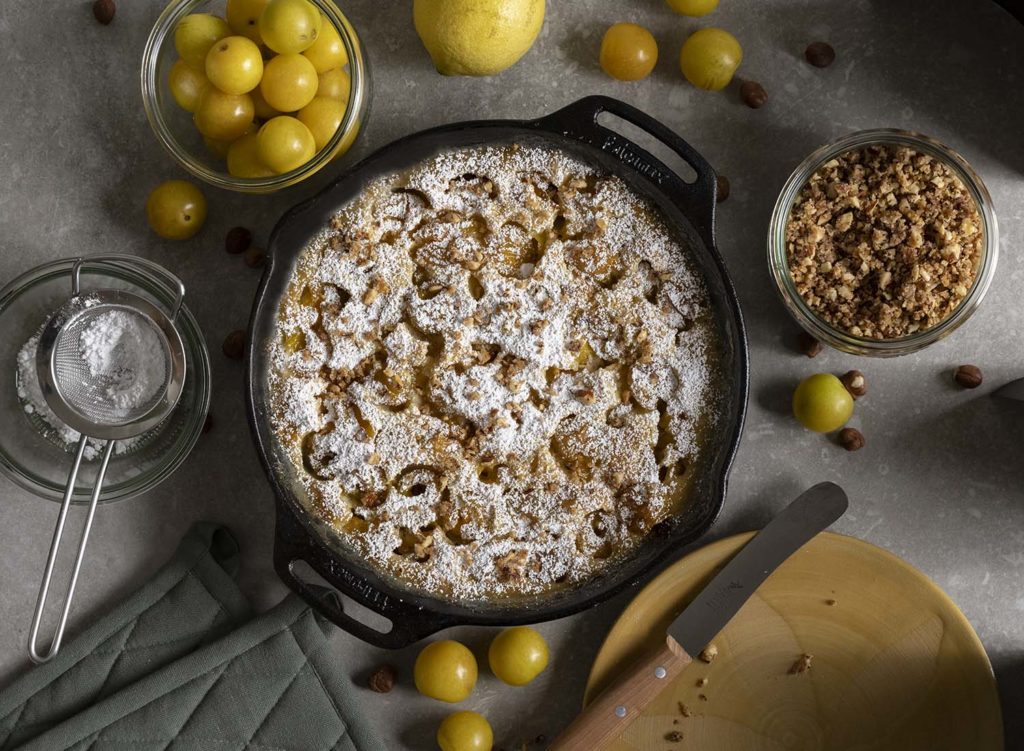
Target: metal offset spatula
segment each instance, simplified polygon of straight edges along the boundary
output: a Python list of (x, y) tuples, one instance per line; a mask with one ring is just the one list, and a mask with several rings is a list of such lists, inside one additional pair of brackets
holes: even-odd
[(620, 736), (623, 730), (640, 715), (644, 707), (659, 695), (682, 671), (731, 619), (766, 578), (799, 548), (842, 516), (848, 503), (844, 490), (832, 483), (826, 482), (814, 486), (796, 499), (740, 550), (669, 626), (663, 645), (633, 665), (614, 683), (597, 697), (555, 741), (550, 749), (560, 751), (598, 751)]
[[(40, 335), (36, 361), (41, 390), (48, 406), (64, 423), (81, 434), (66, 486), (30, 628), (29, 653), (33, 662), (42, 663), (52, 658), (59, 650), (107, 467), (117, 441), (140, 435), (157, 426), (176, 406), (181, 394), (186, 372), (184, 345), (174, 323), (183, 302), (184, 286), (177, 279), (178, 293), (173, 307), (167, 314), (147, 299), (123, 290), (103, 289), (82, 294), (80, 288), (81, 267), (88, 259), (78, 259), (72, 269), (72, 295), (64, 305), (51, 316)], [(150, 328), (161, 343), (163, 381), (148, 399), (127, 409), (113, 409), (104, 396), (110, 386), (110, 376), (92, 373), (80, 355), (80, 336), (97, 316), (116, 310), (134, 318), (138, 324)], [(37, 644), (40, 625), (79, 471), (89, 438), (106, 440), (91, 494), (87, 514), (55, 634), (46, 652), (41, 652)]]

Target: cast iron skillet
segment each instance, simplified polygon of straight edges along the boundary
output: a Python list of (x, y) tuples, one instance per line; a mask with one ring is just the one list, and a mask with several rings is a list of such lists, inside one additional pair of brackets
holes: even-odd
[[(370, 643), (387, 648), (401, 648), (446, 627), (463, 624), (508, 625), (560, 618), (594, 605), (645, 580), (705, 532), (716, 519), (725, 498), (727, 475), (742, 431), (748, 388), (747, 345), (740, 311), (731, 281), (715, 246), (714, 227), (716, 176), (707, 162), (674, 132), (635, 108), (610, 98), (596, 96), (582, 99), (546, 117), (530, 121), (493, 120), (456, 123), (413, 134), (388, 145), (346, 172), (319, 194), (287, 212), (272, 232), (267, 263), (250, 318), (247, 395), (249, 420), (259, 453), (278, 500), (274, 566), (285, 583), (340, 627)], [(275, 335), (276, 315), (297, 254), (326, 223), (334, 210), (359, 194), (366, 183), (378, 176), (405, 169), (443, 150), (513, 142), (558, 148), (621, 178), (659, 207), (671, 229), (691, 246), (709, 287), (723, 349), (720, 421), (694, 486), (693, 500), (680, 514), (656, 526), (643, 544), (629, 558), (580, 586), (513, 601), (455, 602), (414, 589), (366, 564), (332, 531), (305, 511), (294, 469), (270, 431), (266, 375), (269, 366), (266, 345)], [(697, 180), (688, 184), (640, 146), (596, 122), (602, 111), (615, 114), (661, 141), (693, 168)], [(339, 592), (390, 620), (393, 627), (385, 633), (369, 626), (344, 611), (337, 598), (323, 598), (322, 589), (303, 579), (294, 568), (302, 560)]]

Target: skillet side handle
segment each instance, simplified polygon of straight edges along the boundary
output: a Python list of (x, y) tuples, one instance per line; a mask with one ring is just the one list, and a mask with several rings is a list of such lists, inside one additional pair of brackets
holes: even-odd
[[(367, 643), (386, 649), (401, 649), (456, 623), (450, 618), (415, 607), (378, 590), (338, 563), (303, 526), (283, 502), (278, 501), (277, 523), (275, 532), (274, 563), (275, 570), (288, 587), (298, 594), (318, 612), (339, 627)], [(338, 592), (391, 621), (392, 630), (384, 632), (367, 625), (345, 612), (340, 598), (325, 597), (325, 588), (320, 584), (307, 581), (293, 571), (293, 564), (303, 560)]]
[[(583, 98), (535, 122), (536, 127), (588, 143), (618, 158), (662, 190), (685, 214), (709, 248), (715, 248), (714, 226), (717, 186), (716, 173), (707, 161), (675, 132), (637, 108), (613, 98), (595, 95)], [(690, 184), (686, 182), (660, 160), (627, 138), (608, 128), (598, 124), (597, 119), (602, 112), (609, 112), (636, 126), (658, 140), (685, 161), (696, 172), (696, 180)]]

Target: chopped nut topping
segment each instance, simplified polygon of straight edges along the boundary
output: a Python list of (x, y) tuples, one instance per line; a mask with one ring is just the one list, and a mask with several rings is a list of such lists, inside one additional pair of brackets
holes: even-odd
[(576, 391), (575, 394), (578, 400), (584, 404), (593, 404), (595, 401), (595, 392), (591, 389), (587, 388)]
[(498, 580), (505, 581), (521, 578), (525, 568), (527, 556), (527, 551), (523, 550), (515, 550), (503, 556), (498, 557), (495, 561), (498, 573)]
[(367, 508), (374, 508), (379, 506), (385, 501), (385, 495), (386, 494), (371, 490), (363, 493), (359, 504)]
[(416, 560), (422, 562), (429, 559), (433, 552), (434, 539), (432, 534), (428, 534), (413, 544), (413, 555)]
[(789, 269), (799, 294), (815, 314), (827, 323), (855, 335), (875, 339), (899, 338), (934, 326), (950, 315), (965, 298), (975, 279), (983, 243), (979, 210), (967, 188), (948, 166), (933, 157), (905, 147), (878, 145), (848, 152), (819, 167), (797, 196), (786, 229), (786, 247)]

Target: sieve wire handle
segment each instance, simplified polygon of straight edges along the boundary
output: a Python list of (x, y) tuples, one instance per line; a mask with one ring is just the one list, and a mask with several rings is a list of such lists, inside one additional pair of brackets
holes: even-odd
[(47, 662), (56, 655), (60, 647), (67, 621), (88, 538), (90, 533), (107, 466), (116, 441), (107, 441), (98, 471), (77, 553), (71, 574), (60, 617), (52, 642), (44, 655), (40, 653), (37, 645), (38, 634), (67, 517), (70, 508), (78, 472), (82, 461), (88, 438), (83, 434), (80, 439), (75, 459), (70, 472), (38, 596), (30, 629), (29, 652), (31, 660), (38, 664)]
[(86, 263), (94, 262), (101, 263), (120, 263), (142, 267), (152, 272), (158, 276), (174, 291), (175, 297), (173, 306), (168, 311), (171, 322), (175, 322), (176, 318), (182, 307), (185, 294), (185, 286), (181, 279), (160, 265), (147, 259), (125, 254), (111, 254), (81, 257), (76, 259), (72, 269), (72, 294), (77, 297), (80, 293), (80, 283), (81, 267)]

